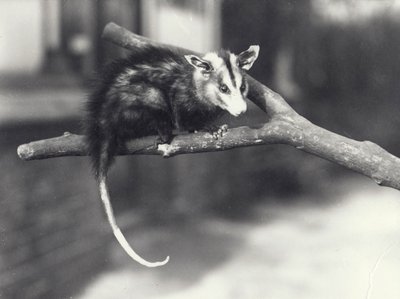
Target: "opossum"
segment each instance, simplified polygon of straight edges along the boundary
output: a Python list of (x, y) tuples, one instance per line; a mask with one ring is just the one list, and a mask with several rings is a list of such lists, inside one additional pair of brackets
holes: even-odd
[[(99, 74), (98, 83), (88, 98), (84, 125), (88, 153), (91, 157), (94, 173), (99, 185), (100, 194), (109, 223), (117, 240), (129, 256), (144, 266), (155, 267), (167, 264), (169, 257), (159, 262), (148, 262), (135, 253), (124, 237), (116, 222), (111, 204), (106, 181), (107, 173), (114, 160), (115, 155), (127, 140), (150, 135), (158, 135), (159, 143), (169, 143), (172, 139), (174, 130), (187, 131), (192, 132), (208, 128), (225, 111), (234, 116), (238, 116), (246, 111), (247, 107), (245, 100), (248, 90), (245, 71), (249, 70), (258, 56), (259, 46), (252, 45), (248, 50), (236, 55), (226, 50), (210, 52), (202, 56), (180, 54), (167, 48), (149, 46), (134, 52), (126, 58), (114, 61)], [(220, 128), (218, 134), (222, 133)]]

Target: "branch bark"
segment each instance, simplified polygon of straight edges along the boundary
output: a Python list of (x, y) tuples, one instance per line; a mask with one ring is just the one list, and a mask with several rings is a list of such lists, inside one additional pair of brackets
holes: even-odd
[[(269, 121), (258, 128), (241, 127), (229, 130), (223, 137), (216, 141), (209, 133), (201, 133), (176, 136), (170, 144), (155, 146), (155, 137), (148, 137), (127, 142), (125, 149), (121, 150), (120, 155), (133, 154), (151, 154), (169, 157), (180, 154), (219, 151), (240, 147), (269, 144), (286, 144), (344, 166), (371, 178), (380, 185), (392, 187), (400, 190), (400, 159), (392, 155), (374, 143), (367, 141), (356, 141), (331, 132), (315, 125), (296, 113), (281, 96), (249, 76), (249, 91), (248, 98), (269, 115)], [(18, 149), (18, 153), (21, 159), (26, 160), (41, 159), (64, 156), (81, 156), (86, 155), (84, 136), (65, 134), (60, 137), (38, 141), (22, 145)], [(111, 23), (104, 28), (103, 38), (125, 48), (133, 50), (152, 44), (161, 47), (168, 47), (185, 54), (194, 52), (189, 50), (160, 44), (133, 33), (115, 24)]]

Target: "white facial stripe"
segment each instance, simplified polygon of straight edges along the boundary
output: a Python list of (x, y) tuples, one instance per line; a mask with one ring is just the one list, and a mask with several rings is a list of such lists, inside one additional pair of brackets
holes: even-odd
[(203, 58), (205, 60), (209, 61), (215, 70), (217, 70), (224, 64), (223, 59), (218, 56), (215, 52), (209, 52), (211, 53), (207, 53)]
[(231, 76), (230, 77), (229, 71), (225, 63), (223, 66), (222, 66), (219, 73), (223, 83), (227, 85), (231, 92), (227, 94), (219, 93), (220, 100), (223, 102), (221, 107), (227, 111), (232, 115), (236, 117), (247, 110), (247, 105), (240, 91), (240, 89), (242, 78), (241, 74), (236, 65), (235, 56), (230, 56), (230, 62), (232, 66), (232, 71), (234, 75), (234, 79), (237, 87), (234, 87)]
[(233, 91), (240, 88), (242, 82), (242, 78), (240, 70), (238, 66), (237, 56), (231, 53), (229, 57), (233, 73), (234, 73), (234, 77), (236, 88), (234, 86), (232, 82), (230, 77), (229, 72), (223, 59), (216, 54), (218, 53), (213, 52), (209, 52), (202, 58), (208, 61), (212, 64), (213, 69), (217, 71), (224, 84), (228, 86), (231, 91)]
[(228, 69), (225, 64), (221, 67), (220, 72), (220, 76), (222, 80), (222, 83), (226, 84), (228, 88), (229, 88), (231, 92), (234, 92), (235, 88), (234, 87), (231, 79), (229, 73)]

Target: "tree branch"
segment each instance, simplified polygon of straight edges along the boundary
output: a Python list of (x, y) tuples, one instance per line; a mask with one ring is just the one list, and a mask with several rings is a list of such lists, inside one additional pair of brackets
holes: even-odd
[[(392, 155), (377, 145), (369, 141), (359, 142), (328, 131), (313, 124), (295, 112), (281, 96), (249, 76), (249, 99), (269, 115), (270, 120), (258, 128), (243, 127), (231, 129), (221, 138), (215, 141), (209, 133), (199, 133), (176, 136), (170, 144), (155, 145), (155, 137), (148, 137), (127, 142), (126, 146), (119, 154), (123, 155), (132, 154), (151, 154), (169, 157), (180, 154), (220, 151), (239, 147), (279, 143), (290, 145), (351, 169), (371, 178), (378, 184), (395, 188), (400, 190), (400, 159)], [(65, 156), (79, 156), (86, 155), (84, 136), (65, 134), (60, 137), (38, 141), (22, 145), (18, 149), (18, 153), (21, 159), (28, 160)], [(111, 23), (105, 27), (103, 38), (128, 49), (135, 50), (150, 44), (161, 47), (168, 47), (181, 53), (194, 53), (189, 50), (160, 44), (133, 33), (115, 24)]]

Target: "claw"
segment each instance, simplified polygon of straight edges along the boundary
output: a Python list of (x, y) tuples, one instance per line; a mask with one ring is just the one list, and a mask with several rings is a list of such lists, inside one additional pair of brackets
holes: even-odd
[(172, 130), (171, 130), (167, 128), (159, 128), (158, 131), (158, 135), (156, 139), (155, 144), (156, 147), (161, 144), (168, 144), (172, 141), (173, 137)]
[(223, 137), (224, 135), (228, 130), (228, 125), (224, 124), (224, 125), (217, 127), (210, 127), (208, 130), (213, 137), (213, 138), (217, 140), (219, 137)]
[(156, 140), (155, 138), (154, 147), (157, 148), (158, 146), (159, 145), (164, 144), (168, 144), (172, 141), (173, 137), (172, 135), (170, 136), (163, 136), (159, 135), (161, 136), (157, 136)]

